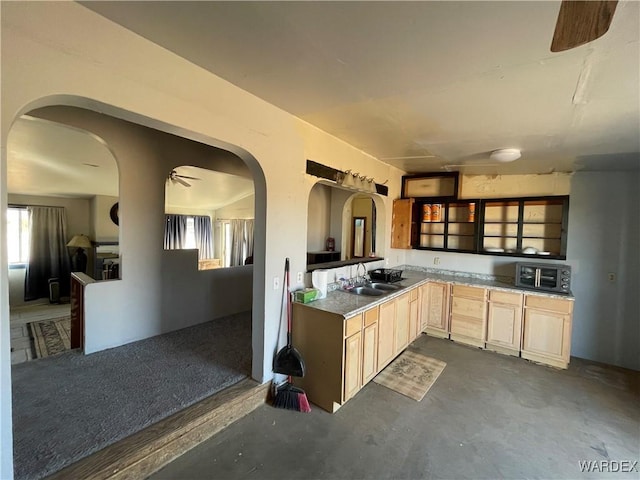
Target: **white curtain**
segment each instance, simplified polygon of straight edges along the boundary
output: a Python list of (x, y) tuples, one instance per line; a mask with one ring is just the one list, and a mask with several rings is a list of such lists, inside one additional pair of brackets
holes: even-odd
[(211, 219), (209, 216), (193, 216), (194, 224), (194, 231), (196, 247), (198, 248), (198, 253), (199, 259), (206, 259), (213, 258), (212, 230)]
[(29, 224), (30, 234), (29, 258), (25, 275), (25, 290), (24, 297), (25, 301), (49, 297), (48, 279), (53, 278), (58, 278), (60, 283), (60, 292), (62, 296), (68, 296), (70, 289), (70, 259), (69, 252), (66, 246), (67, 239), (66, 226), (66, 213), (64, 208), (58, 207), (45, 207), (29, 206), (30, 218)]
[(254, 219), (233, 219), (229, 221), (231, 229), (230, 262), (230, 266), (244, 265), (247, 258), (253, 255), (253, 241)]
[(245, 252), (245, 260), (249, 257), (253, 257), (254, 233), (254, 219), (245, 220), (244, 235), (244, 239), (246, 251)]
[(182, 215), (167, 214), (165, 217), (164, 244), (164, 249), (182, 249), (185, 243), (187, 227), (187, 217)]

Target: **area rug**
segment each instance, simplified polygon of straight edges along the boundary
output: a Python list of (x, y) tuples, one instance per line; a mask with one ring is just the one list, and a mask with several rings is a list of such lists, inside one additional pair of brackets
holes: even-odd
[(372, 380), (388, 388), (417, 401), (421, 401), (442, 372), (446, 366), (445, 362), (417, 353), (413, 351), (407, 350), (397, 358)]
[(42, 358), (58, 354), (67, 351), (71, 349), (70, 332), (70, 316), (57, 319), (29, 323), (30, 332), (34, 339), (35, 355), (36, 358)]

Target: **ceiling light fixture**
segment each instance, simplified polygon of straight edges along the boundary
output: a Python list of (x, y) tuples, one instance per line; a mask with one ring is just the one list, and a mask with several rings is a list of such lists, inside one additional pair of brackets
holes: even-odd
[(491, 160), (503, 163), (515, 161), (521, 157), (521, 152), (519, 149), (511, 148), (507, 148), (505, 149), (499, 149), (491, 152), (490, 157)]

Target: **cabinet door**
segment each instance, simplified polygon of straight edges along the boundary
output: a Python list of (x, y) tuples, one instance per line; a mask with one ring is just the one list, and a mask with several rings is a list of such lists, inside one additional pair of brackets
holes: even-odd
[(344, 389), (344, 396), (343, 401), (346, 401), (355, 395), (361, 387), (361, 376), (362, 340), (361, 331), (345, 339), (345, 356)]
[(410, 314), (409, 303), (409, 293), (402, 295), (396, 299), (396, 316), (394, 353), (396, 354), (402, 351), (408, 345), (409, 337)]
[(488, 312), (487, 344), (495, 345), (518, 352), (520, 351), (522, 320), (522, 306), (490, 302)]
[(394, 356), (395, 331), (394, 327), (395, 323), (395, 301), (392, 300), (381, 305), (379, 310), (378, 345), (378, 365), (377, 370), (380, 371), (391, 361)]
[(419, 324), (420, 320), (419, 315), (419, 303), (418, 299), (410, 301), (409, 310), (409, 316), (410, 320), (409, 327), (409, 343), (416, 339), (420, 331)]
[(412, 249), (412, 231), (413, 209), (414, 199), (397, 199), (393, 201), (392, 223), (391, 230), (392, 237), (391, 242), (391, 248), (404, 249)]
[(540, 310), (532, 308), (525, 308), (523, 331), (522, 357), (563, 368), (568, 365), (570, 353), (571, 319), (570, 314)]
[(362, 336), (363, 347), (362, 364), (362, 386), (370, 380), (377, 374), (378, 332), (378, 321), (364, 328)]
[(449, 285), (447, 284), (434, 282), (422, 287), (420, 298), (421, 298), (420, 315), (421, 319), (420, 324), (422, 330), (428, 333), (447, 338), (449, 331), (448, 313), (449, 301)]

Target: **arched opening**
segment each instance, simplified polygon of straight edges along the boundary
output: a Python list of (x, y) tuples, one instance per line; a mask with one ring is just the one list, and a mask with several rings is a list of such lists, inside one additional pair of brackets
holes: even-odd
[[(264, 331), (264, 269), (266, 184), (261, 168), (252, 156), (238, 148), (166, 125), (105, 105), (99, 105), (100, 114), (90, 109), (62, 106), (43, 107), (29, 112), (39, 118), (90, 131), (104, 139), (120, 165), (120, 185), (117, 216), (120, 232), (121, 277), (120, 281), (91, 283), (86, 287), (85, 298), (86, 333), (85, 353), (96, 353), (85, 358), (95, 359), (144, 342), (147, 338), (172, 332), (177, 334), (211, 320), (212, 316), (226, 318), (228, 327), (235, 327), (241, 307), (248, 308), (246, 335), (238, 330), (246, 348), (243, 354), (244, 375), (262, 380)], [(164, 188), (167, 173), (179, 166), (187, 155), (195, 166), (251, 178), (254, 185), (253, 209), (255, 213), (254, 264), (229, 269), (178, 271), (163, 250), (163, 221), (165, 213)], [(153, 409), (143, 403), (135, 388), (145, 388), (153, 397), (178, 401), (179, 406), (185, 406), (213, 393), (209, 387), (217, 383), (220, 388), (230, 385), (229, 369), (234, 369), (228, 350), (220, 351), (220, 373), (204, 381), (202, 376), (187, 377), (192, 360), (216, 363), (203, 351), (205, 340), (192, 347), (185, 339), (171, 342), (174, 346), (161, 356), (175, 360), (172, 355), (187, 354), (191, 359), (171, 381), (165, 366), (150, 369), (151, 362), (138, 362), (137, 367), (160, 373), (163, 380), (150, 388), (144, 386), (150, 375), (142, 371), (118, 375), (131, 381), (127, 384), (111, 384), (107, 390), (124, 393), (132, 407), (128, 417), (141, 424), (150, 423), (140, 416)], [(97, 406), (91, 395), (97, 391), (95, 378), (68, 389), (79, 394), (72, 412), (57, 413), (84, 430), (75, 436), (88, 450), (71, 446), (75, 456), (64, 458), (59, 441), (54, 464), (47, 464), (48, 454), (43, 451), (37, 457), (45, 463), (36, 466), (36, 477), (61, 469), (60, 458), (70, 463), (103, 446), (92, 434), (92, 430), (86, 421), (79, 421), (82, 405), (91, 405), (91, 410), (107, 417), (122, 415), (111, 408), (122, 408), (123, 404), (110, 399), (105, 407)], [(190, 400), (182, 396), (184, 384), (202, 391)], [(37, 442), (15, 438), (15, 445), (26, 445), (32, 457)], [(175, 410), (175, 405), (166, 405), (166, 411), (156, 410), (151, 421), (157, 420)], [(65, 98), (70, 104), (96, 107), (95, 103), (80, 99)], [(130, 429), (100, 440), (111, 442), (133, 433)], [(19, 412), (14, 409), (14, 432), (21, 432)], [(229, 329), (217, 332), (218, 337), (231, 344)], [(24, 456), (16, 448), (15, 467), (20, 470)], [(175, 387), (164, 394), (158, 393), (163, 384)], [(97, 366), (74, 373), (100, 372)], [(73, 439), (75, 433), (65, 430), (61, 435)], [(14, 393), (21, 394), (14, 382)], [(215, 147), (215, 143), (229, 149)]]
[(236, 267), (253, 263), (253, 237), (255, 213), (255, 192), (253, 179), (208, 169), (189, 166), (178, 166), (171, 170), (167, 176), (165, 191), (165, 209), (164, 244), (165, 250), (175, 250), (196, 249), (197, 253), (199, 270), (204, 270)]
[[(360, 193), (350, 189), (319, 181), (311, 188), (308, 203), (307, 246), (307, 265), (309, 269), (330, 268), (346, 263), (382, 259), (384, 252), (384, 234), (385, 216), (384, 203), (377, 194)], [(354, 239), (359, 240), (355, 246)]]
[(12, 365), (61, 353), (79, 345), (72, 345), (70, 338), (70, 272), (81, 273), (98, 281), (119, 276), (119, 228), (110, 219), (111, 206), (118, 202), (119, 190), (118, 167), (116, 160), (104, 140), (88, 131), (26, 114), (16, 120), (8, 137), (7, 176), (8, 208), (7, 212), (9, 279), (12, 339)]

